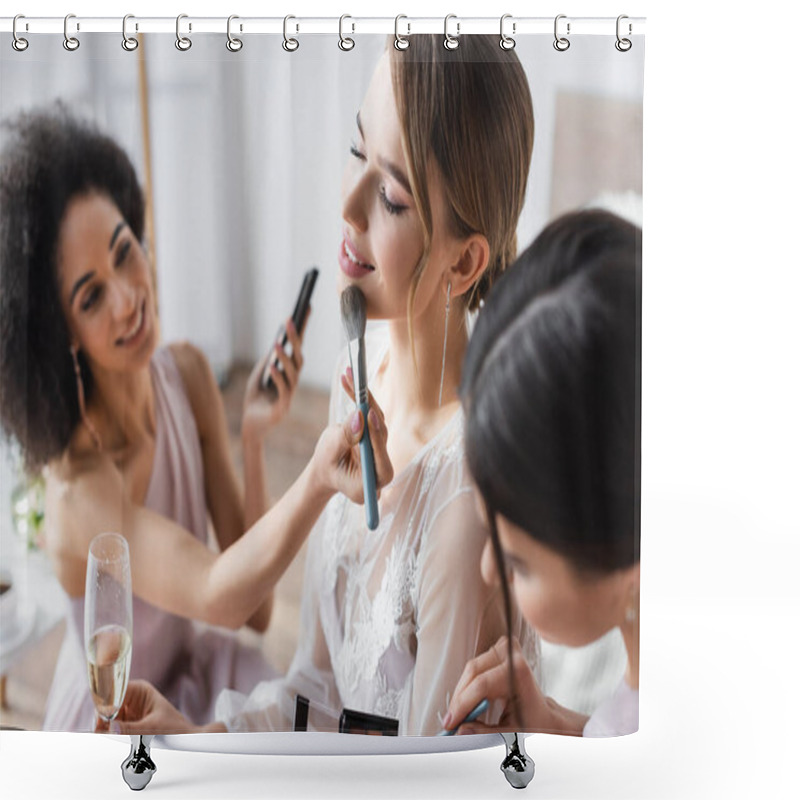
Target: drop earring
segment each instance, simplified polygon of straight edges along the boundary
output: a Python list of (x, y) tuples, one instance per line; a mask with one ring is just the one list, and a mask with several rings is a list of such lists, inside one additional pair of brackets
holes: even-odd
[(86, 414), (84, 386), (82, 378), (78, 356), (78, 349), (76, 345), (72, 344), (70, 350), (73, 362), (76, 379), (79, 408), (82, 420), (86, 426), (98, 451), (102, 451), (102, 443), (98, 432)]
[(451, 282), (448, 282), (446, 301), (446, 305), (445, 322), (442, 361), (438, 404), (440, 408), (442, 404), (443, 384), (445, 371), (447, 339), (450, 308), (451, 286)]

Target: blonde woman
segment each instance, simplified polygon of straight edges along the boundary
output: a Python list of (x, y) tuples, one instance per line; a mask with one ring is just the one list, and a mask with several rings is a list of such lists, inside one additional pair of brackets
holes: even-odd
[[(464, 456), (463, 419), (457, 391), (468, 340), (467, 317), (516, 254), (516, 225), (524, 200), (533, 142), (533, 111), (527, 79), (515, 54), (499, 50), (495, 37), (462, 36), (457, 51), (445, 51), (438, 37), (416, 36), (407, 53), (388, 46), (375, 71), (354, 125), (351, 155), (342, 183), (342, 238), (338, 254), (339, 288), (356, 284), (364, 294), (368, 319), (386, 324), (367, 336), (369, 383), (388, 430), (388, 451), (396, 476), (379, 497), (380, 524), (374, 532), (367, 529), (363, 509), (339, 495), (331, 500), (309, 540), (298, 651), (285, 680), (264, 682), (248, 695), (225, 691), (217, 705), (218, 723), (207, 730), (291, 730), (297, 695), (310, 700), (309, 727), (335, 730), (343, 708), (396, 720), (400, 734), (434, 734), (441, 729), (449, 697), (467, 661), (490, 645), (506, 629), (500, 594), (480, 580), (480, 557), (487, 534), (478, 514)], [(124, 733), (197, 730), (145, 685), (136, 684), (121, 715)], [(352, 411), (352, 384), (341, 359), (331, 399), (331, 422), (342, 420)]]

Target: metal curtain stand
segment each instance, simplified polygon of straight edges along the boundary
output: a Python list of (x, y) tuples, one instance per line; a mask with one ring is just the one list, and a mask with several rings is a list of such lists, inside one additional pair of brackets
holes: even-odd
[[(123, 779), (132, 790), (138, 791), (144, 789), (149, 783), (157, 769), (151, 757), (150, 748), (153, 735), (131, 735), (131, 749), (129, 755), (121, 765)], [(506, 746), (506, 756), (500, 767), (510, 785), (515, 788), (522, 789), (528, 785), (534, 776), (535, 770), (534, 762), (525, 751), (523, 734), (503, 733), (501, 735)]]

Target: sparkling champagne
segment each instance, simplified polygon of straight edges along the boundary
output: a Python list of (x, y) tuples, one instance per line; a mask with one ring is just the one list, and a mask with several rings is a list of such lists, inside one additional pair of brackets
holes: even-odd
[(129, 675), (131, 655), (131, 644), (129, 634), (125, 627), (118, 625), (107, 625), (97, 630), (90, 639), (87, 648), (87, 659), (90, 685), (94, 703), (99, 715), (107, 721), (112, 720), (118, 711), (125, 694)]

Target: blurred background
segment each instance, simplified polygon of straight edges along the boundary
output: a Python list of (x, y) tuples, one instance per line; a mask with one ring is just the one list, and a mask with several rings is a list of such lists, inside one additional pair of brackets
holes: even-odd
[[(304, 271), (314, 264), (321, 269), (304, 343), (305, 369), (289, 419), (269, 441), (268, 460), (271, 491), (276, 499), (302, 470), (326, 421), (333, 365), (343, 343), (335, 290), (336, 256), (341, 237), (340, 177), (355, 130), (355, 115), (386, 41), (382, 36), (357, 36), (354, 51), (339, 52), (336, 36), (304, 37), (297, 53), (284, 53), (278, 36), (249, 36), (241, 53), (228, 53), (224, 35), (197, 34), (189, 51), (177, 52), (172, 35), (148, 35), (133, 54), (121, 49), (119, 34), (86, 34), (77, 53), (65, 52), (61, 36), (36, 36), (36, 46), (18, 54), (9, 46), (0, 48), (0, 117), (5, 120), (22, 110), (47, 106), (58, 99), (117, 139), (133, 159), (150, 204), (148, 243), (156, 275), (163, 342), (188, 338), (205, 351), (223, 388), (236, 459), (240, 466), (239, 424), (243, 383), (252, 364), (269, 348), (280, 324), (291, 312)], [(533, 95), (536, 131), (527, 199), (517, 235), (522, 250), (554, 215), (588, 204), (603, 204), (641, 224), (643, 45), (621, 55), (613, 48), (613, 37), (575, 37), (569, 52), (556, 52), (549, 36), (519, 37), (516, 51), (526, 70)], [(0, 623), (0, 674), (3, 724), (38, 728), (63, 631), (60, 590), (37, 547), (37, 504), (42, 486), (19, 472), (12, 448), (4, 441), (0, 448), (0, 567), (13, 581), (17, 598), (13, 613)], [(281, 670), (289, 664), (296, 638), (303, 559), (302, 552), (278, 587), (274, 620), (263, 645)]]

